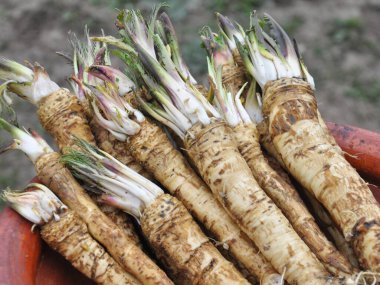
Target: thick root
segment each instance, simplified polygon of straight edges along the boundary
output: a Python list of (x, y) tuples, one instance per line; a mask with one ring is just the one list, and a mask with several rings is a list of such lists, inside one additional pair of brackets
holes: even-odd
[(242, 67), (246, 66), (244, 64), (241, 56), (240, 53), (237, 48), (233, 50), (232, 53), (234, 60), (234, 62), (238, 65), (236, 66)]
[(218, 285), (219, 284), (249, 284), (231, 263), (225, 260), (203, 233), (182, 204), (175, 198), (167, 194), (163, 194), (144, 210), (141, 220), (141, 224), (143, 231), (152, 245), (159, 259), (163, 261), (170, 269), (178, 284)]
[[(223, 64), (222, 77), (222, 81), (225, 88), (234, 95), (236, 95), (244, 84), (248, 81), (245, 76), (245, 70), (244, 66), (240, 66), (233, 64), (225, 64), (224, 66)], [(246, 87), (246, 91), (247, 89), (249, 87)]]
[(316, 218), (322, 226), (329, 233), (337, 248), (350, 262), (355, 268), (359, 268), (359, 264), (356, 256), (349, 242), (346, 241), (343, 235), (336, 226), (333, 221), (331, 217), (324, 207), (320, 203), (316, 198), (305, 189), (303, 191), (305, 198), (311, 206), (313, 211)]
[(142, 249), (142, 244), (140, 239), (135, 229), (135, 227), (131, 219), (132, 217), (125, 213), (120, 210), (118, 210), (111, 206), (101, 203), (99, 203), (98, 206), (100, 210), (104, 213), (118, 226), (119, 226), (130, 239), (132, 241), (138, 246)]
[(274, 145), (271, 137), (268, 130), (268, 125), (266, 121), (266, 120), (261, 121), (257, 126), (257, 130), (259, 134), (259, 141), (260, 143), (268, 153), (271, 156), (278, 162), (283, 169), (287, 169), (286, 168), (279, 153), (277, 151)]
[[(307, 200), (312, 208), (312, 215), (316, 216), (317, 223), (322, 228), (326, 230), (332, 239), (334, 244), (338, 250), (350, 263), (354, 268), (359, 268), (358, 260), (349, 242), (345, 241), (343, 234), (339, 231), (328, 212), (324, 208), (315, 197), (310, 194), (306, 189), (297, 189), (299, 194), (301, 190), (305, 196), (302, 198)], [(279, 176), (290, 185), (293, 185), (293, 182), (291, 181), (289, 176), (281, 166), (276, 159), (269, 155), (264, 152), (264, 156), (267, 160), (271, 168), (276, 171)]]
[(49, 153), (39, 158), (35, 165), (38, 178), (48, 187), (70, 208), (75, 211), (86, 224), (90, 233), (96, 240), (102, 244), (117, 262), (143, 284), (150, 284), (154, 285), (163, 284), (173, 284), (166, 275), (152, 260), (148, 258), (138, 246), (117, 226), (103, 213), (99, 209), (87, 194), (84, 189), (80, 186), (71, 174), (60, 162), (60, 157), (58, 153)]
[(141, 130), (139, 134), (130, 138), (129, 142), (131, 152), (135, 159), (144, 165), (145, 168), (154, 175), (155, 179), (161, 183), (172, 195), (179, 199), (194, 217), (212, 234), (219, 244), (223, 246), (237, 262), (242, 264), (247, 270), (259, 280), (269, 280), (279, 278), (279, 276), (267, 260), (259, 252), (257, 248), (239, 228), (213, 196), (210, 190), (196, 174), (178, 150), (175, 149), (164, 132), (156, 125), (147, 120), (141, 124)]
[(233, 134), (239, 150), (250, 168), (254, 177), (261, 187), (283, 213), (289, 221), (298, 234), (327, 269), (336, 276), (350, 276), (353, 271), (351, 264), (334, 246), (325, 236), (319, 228), (314, 219), (304, 204), (296, 189), (285, 181), (278, 173), (271, 168), (262, 153), (255, 124), (240, 124), (233, 128)]
[[(272, 138), (269, 132), (268, 128), (268, 124), (267, 120), (264, 120), (257, 125), (257, 129), (259, 134), (259, 139), (260, 143), (271, 156), (280, 164), (282, 168), (286, 169), (286, 167), (283, 162), (281, 156), (277, 151), (273, 143)], [(337, 152), (343, 155), (343, 152), (339, 146), (336, 142), (334, 138), (330, 133), (326, 125), (318, 110), (318, 120), (329, 143), (335, 148)]]
[(369, 268), (375, 272), (380, 273), (380, 222), (378, 219), (377, 221), (365, 222), (363, 218), (362, 221), (359, 221), (355, 229), (355, 233), (357, 237), (353, 239), (353, 247), (359, 257), (359, 261), (361, 265), (365, 268)]
[(360, 177), (356, 171), (337, 150), (335, 146), (331, 145), (318, 119), (317, 105), (313, 92), (308, 84), (302, 80), (285, 78), (276, 81), (268, 82), (264, 89), (264, 103), (263, 108), (264, 114), (269, 120), (269, 131), (276, 149), (281, 156), (286, 167), (293, 176), (323, 204), (343, 233), (346, 240), (353, 242), (353, 247), (362, 266), (374, 272), (380, 272), (380, 207), (364, 180)]
[(325, 135), (328, 142), (334, 147), (336, 151), (342, 155), (344, 155), (342, 150), (335, 140), (335, 139), (330, 132), (328, 128), (319, 111), (320, 110), (317, 110), (317, 114), (319, 123), (324, 132)]
[[(91, 118), (90, 111), (90, 107), (86, 100), (79, 102), (76, 96), (71, 93), (66, 89), (61, 89), (44, 98), (39, 103), (38, 114), (42, 125), (54, 138), (62, 153), (69, 147), (76, 147), (74, 144), (74, 136), (82, 139), (91, 144), (99, 143), (99, 147), (114, 156), (117, 155), (118, 159), (130, 164), (131, 168), (143, 175), (147, 175), (139, 164), (134, 161), (126, 150), (124, 143), (120, 143), (106, 130), (101, 127), (93, 121), (90, 128), (87, 118)], [(115, 210), (112, 216), (120, 222), (124, 219), (125, 214)], [(120, 225), (125, 231), (127, 235), (133, 233), (133, 228), (128, 228), (129, 224)], [(139, 239), (136, 232), (134, 239)], [(117, 219), (116, 215), (121, 215)], [(95, 141), (94, 134), (96, 138)]]
[(86, 225), (73, 211), (69, 210), (61, 215), (58, 221), (51, 221), (42, 227), (41, 235), (47, 244), (67, 259), (72, 265), (86, 276), (94, 281), (98, 284), (111, 285), (111, 284), (118, 285), (137, 285), (141, 283), (132, 276), (124, 271), (96, 240), (93, 239), (88, 232)]
[(205, 181), (210, 187), (216, 197), (244, 231), (255, 243), (263, 254), (279, 272), (285, 271), (285, 279), (289, 282), (296, 282), (300, 284), (326, 284), (326, 279), (329, 275), (322, 265), (315, 257), (307, 246), (292, 228), (287, 219), (259, 186), (253, 177), (249, 168), (244, 159), (240, 154), (230, 133), (224, 123), (215, 122), (205, 127), (200, 124), (196, 124), (189, 130), (185, 140), (186, 149), (196, 164)]
[(66, 89), (61, 89), (44, 98), (39, 102), (38, 113), (39, 118), (42, 125), (47, 132), (53, 136), (61, 152), (64, 152), (67, 147), (75, 147), (74, 140), (74, 136), (82, 139), (92, 144), (95, 144), (95, 140), (89, 126), (82, 106), (75, 95), (71, 93)]

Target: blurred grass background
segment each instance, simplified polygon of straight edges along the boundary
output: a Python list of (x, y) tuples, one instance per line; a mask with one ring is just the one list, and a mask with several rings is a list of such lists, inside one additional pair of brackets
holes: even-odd
[[(380, 132), (380, 59), (380, 1), (376, 0), (359, 1), (351, 0), (337, 0), (333, 1), (321, 0), (269, 0), (246, 0), (238, 1), (216, 0), (199, 0), (187, 1), (174, 0), (166, 2), (170, 5), (168, 12), (172, 18), (176, 28), (183, 54), (192, 72), (199, 81), (206, 83), (205, 51), (201, 50), (198, 33), (204, 24), (216, 29), (214, 12), (218, 11), (240, 22), (243, 26), (247, 27), (250, 10), (257, 9), (259, 13), (268, 12), (280, 23), (291, 36), (296, 38), (309, 69), (316, 81), (318, 102), (322, 115), (329, 121), (354, 125)], [(68, 87), (65, 80), (72, 68), (61, 58), (56, 55), (56, 51), (71, 51), (67, 39), (69, 30), (83, 36), (84, 24), (89, 27), (92, 35), (99, 34), (102, 28), (106, 34), (115, 34), (114, 21), (118, 9), (127, 8), (139, 8), (147, 16), (158, 1), (97, 0), (67, 1), (51, 0), (1, 0), (0, 5), (0, 55), (21, 62), (25, 60), (32, 62), (37, 61), (45, 66), (51, 77), (62, 86)], [(35, 175), (32, 165), (24, 155), (18, 152), (3, 154), (0, 158), (0, 190), (6, 187), (21, 188)], [(35, 113), (35, 107), (19, 99), (15, 99), (15, 107), (18, 113), (19, 123), (28, 128), (33, 128), (49, 138), (38, 123)], [(0, 132), (0, 145), (8, 143), (10, 139), (4, 132)]]

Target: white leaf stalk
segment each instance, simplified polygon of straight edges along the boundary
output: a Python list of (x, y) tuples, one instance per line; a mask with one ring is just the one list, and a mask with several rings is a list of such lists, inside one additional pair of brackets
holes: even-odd
[(3, 80), (12, 81), (20, 83), (25, 83), (33, 81), (34, 74), (32, 70), (14, 61), (12, 61), (3, 57), (0, 57), (0, 78)]
[[(67, 206), (62, 203), (56, 195), (54, 195), (52, 191), (45, 186), (41, 184), (37, 183), (31, 183), (22, 191), (18, 191), (4, 190), (2, 196), (3, 200), (9, 203), (10, 207), (13, 209), (26, 219), (35, 224), (42, 225), (47, 223), (52, 220), (59, 220), (59, 215), (67, 209)], [(32, 187), (37, 189), (30, 191), (26, 191)]]
[[(264, 28), (259, 23), (259, 19), (255, 11), (251, 16), (251, 27), (244, 38), (244, 44), (239, 40), (235, 41), (247, 71), (256, 81), (262, 89), (268, 81), (275, 80), (282, 78), (301, 78), (308, 82), (312, 88), (315, 88), (313, 79), (307, 70), (302, 59), (299, 55), (295, 46), (281, 26), (268, 14), (264, 14)], [(264, 30), (269, 28), (269, 34)]]
[(32, 66), (33, 70), (14, 61), (4, 58), (0, 58), (0, 79), (2, 80), (9, 81), (7, 85), (8, 90), (27, 100), (36, 105), (37, 105), (40, 100), (54, 92), (58, 91), (60, 88), (57, 84), (50, 79), (47, 73), (43, 67), (36, 63)]
[(12, 98), (9, 96), (8, 92), (8, 88), (7, 88), (9, 83), (13, 83), (15, 81), (11, 80), (8, 80), (0, 85), (0, 98), (5, 101), (0, 105), (0, 114), (3, 106), (4, 108), (4, 103), (5, 105), (6, 106), (10, 106), (13, 102)]
[(228, 124), (233, 127), (241, 123), (251, 123), (252, 121), (247, 111), (243, 105), (240, 98), (245, 88), (248, 83), (244, 84), (237, 94), (232, 94), (230, 90), (223, 85), (222, 78), (223, 65), (234, 64), (234, 60), (230, 50), (223, 40), (216, 34), (212, 32), (210, 28), (206, 27), (202, 31), (201, 37), (208, 54), (207, 61), (210, 84), (212, 87), (214, 93), (212, 99), (211, 97), (213, 103)]
[(250, 84), (245, 100), (244, 104), (244, 108), (249, 116), (251, 120), (257, 124), (263, 121), (262, 106), (262, 104), (259, 93), (256, 93), (256, 83), (253, 79)]
[[(86, 89), (86, 93), (89, 98), (96, 98), (96, 102), (92, 99), (92, 104), (95, 116), (100, 125), (102, 126), (112, 133), (118, 140), (123, 141), (127, 140), (127, 135), (131, 135), (136, 134), (139, 130), (136, 129), (131, 132), (126, 133), (122, 128), (129, 127), (124, 125), (120, 126), (119, 116), (116, 117), (116, 121), (112, 120), (112, 116), (107, 116), (108, 110), (111, 109), (118, 110), (118, 114), (123, 113), (119, 111), (125, 108), (125, 104), (129, 112), (135, 112), (140, 123), (144, 120), (143, 115), (133, 108), (123, 99), (113, 96), (115, 100), (108, 100), (109, 96), (102, 96), (112, 93), (112, 90), (106, 90), (110, 88), (97, 88), (101, 90), (94, 93), (84, 86), (83, 89)], [(153, 117), (166, 125), (170, 125), (179, 136), (182, 136), (182, 133), (186, 130), (181, 130), (175, 127), (174, 122), (176, 119), (181, 121), (181, 125), (187, 125), (187, 120), (170, 102), (166, 93), (166, 91), (147, 75), (144, 72), (140, 66), (136, 64), (136, 68), (141, 71), (141, 76), (147, 83), (152, 93), (153, 92), (159, 97), (165, 96), (167, 103), (162, 111), (159, 106), (155, 106), (142, 100), (138, 95), (137, 98), (141, 106)], [(87, 70), (95, 76), (99, 76), (99, 73), (94, 70), (92, 66)], [(103, 77), (100, 77), (105, 80), (106, 85), (111, 86), (110, 81)], [(119, 103), (119, 107), (115, 106), (115, 101)], [(102, 111), (101, 113), (98, 107), (99, 105)], [(116, 86), (120, 83), (116, 82)], [(113, 108), (109, 107), (113, 104)], [(122, 100), (121, 104), (120, 106), (120, 100)], [(189, 128), (191, 125), (189, 121)], [(82, 84), (79, 81), (78, 84)]]
[(9, 146), (1, 150), (0, 153), (12, 149), (18, 149), (24, 152), (28, 156), (30, 160), (34, 163), (38, 160), (38, 158), (45, 154), (49, 153), (53, 151), (47, 143), (35, 132), (30, 133), (17, 127), (12, 125), (0, 117), (0, 129), (3, 129), (9, 133), (13, 138), (13, 143)]
[[(156, 104), (147, 102), (140, 97), (137, 97), (138, 101), (141, 107), (151, 116), (158, 121), (170, 128), (182, 139), (184, 139), (185, 133), (187, 129), (191, 127), (190, 121), (189, 123), (186, 117), (184, 122), (180, 124), (176, 123), (176, 119), (174, 118), (173, 117), (169, 110), (164, 105), (164, 108)], [(186, 127), (187, 122), (190, 126)]]
[(62, 161), (70, 168), (75, 176), (83, 181), (91, 187), (95, 185), (100, 190), (106, 195), (101, 195), (101, 200), (109, 204), (118, 207), (139, 219), (143, 210), (149, 205), (159, 196), (164, 193), (159, 187), (144, 177), (140, 175), (108, 154), (82, 140), (76, 139), (79, 150), (72, 150), (67, 154), (62, 157)]
[[(138, 71), (142, 79), (157, 101), (155, 104), (142, 104), (145, 110), (161, 122), (172, 128), (173, 124), (177, 127), (172, 129), (181, 137), (184, 137), (185, 132), (193, 125), (198, 122), (207, 125), (211, 123), (210, 117), (221, 117), (213, 107), (191, 83), (184, 80), (173, 62), (171, 54), (161, 38), (157, 35), (152, 35), (157, 51), (157, 57), (151, 53), (133, 37), (128, 28), (126, 31), (130, 38), (135, 50), (138, 54), (133, 63)], [(159, 58), (160, 62), (156, 59)]]
[(224, 120), (232, 127), (234, 127), (241, 123), (248, 123), (252, 122), (247, 112), (244, 108), (240, 100), (240, 97), (247, 84), (247, 83), (244, 84), (237, 94), (233, 94), (228, 90), (225, 87), (222, 82), (222, 66), (216, 65), (214, 64), (214, 60), (208, 57), (207, 60), (208, 66), (208, 70), (210, 82), (214, 93), (213, 102), (219, 111), (219, 113), (223, 115)]
[[(206, 111), (201, 102), (187, 85), (181, 80), (172, 77), (160, 64), (157, 60), (153, 58), (143, 50), (138, 50), (140, 57), (144, 66), (153, 77), (164, 87), (165, 91), (160, 92), (165, 95), (161, 97), (157, 96), (157, 92), (152, 92), (156, 99), (167, 108), (171, 108), (172, 107), (176, 109), (178, 113), (182, 113), (186, 120), (191, 122), (189, 124), (179, 127), (185, 130), (189, 129), (194, 123), (200, 122), (205, 125), (210, 124), (210, 119)], [(144, 76), (145, 82), (148, 86), (150, 88), (147, 76)], [(176, 124), (181, 124), (181, 122), (177, 120)]]
[(191, 74), (187, 66), (182, 57), (179, 47), (177, 38), (174, 27), (168, 15), (163, 11), (156, 22), (156, 30), (166, 47), (170, 50), (171, 58), (178, 72), (185, 81), (189, 81), (193, 85), (198, 83)]

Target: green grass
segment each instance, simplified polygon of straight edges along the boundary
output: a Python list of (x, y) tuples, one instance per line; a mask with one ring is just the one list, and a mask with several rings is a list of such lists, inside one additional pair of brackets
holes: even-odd
[(3, 18), (1, 19), (6, 21), (9, 17), (10, 15), (9, 10), (6, 9), (4, 5), (0, 4), (0, 18)]
[(238, 12), (243, 13), (248, 15), (252, 10), (260, 8), (263, 4), (264, 4), (265, 0), (242, 0), (234, 2), (232, 2), (228, 0), (214, 0), (212, 1), (208, 0), (207, 3), (208, 8), (212, 10), (213, 11), (219, 11), (224, 12), (222, 11)]
[(98, 6), (107, 6), (107, 7), (112, 9), (119, 8), (123, 8), (128, 5), (131, 4), (135, 4), (139, 1), (123, 0), (108, 0), (110, 1), (104, 0), (88, 0), (91, 5)]
[(200, 47), (201, 43), (200, 39), (197, 39), (190, 42), (189, 42), (182, 46), (182, 53), (185, 60), (188, 64), (190, 70), (193, 75), (200, 77), (206, 76), (207, 72), (206, 56), (206, 52)]
[(254, 9), (260, 8), (263, 4), (264, 4), (265, 0), (241, 0), (243, 1), (238, 1), (238, 8), (240, 12), (246, 13), (250, 12)]
[(347, 46), (349, 45), (351, 49), (356, 46), (361, 46), (359, 44), (362, 40), (363, 24), (361, 18), (352, 17), (354, 18), (340, 19), (336, 19), (330, 23), (330, 28), (328, 31), (328, 35), (334, 44), (341, 44)]
[(299, 29), (305, 22), (305, 18), (300, 15), (293, 15), (290, 20), (283, 25), (284, 30), (285, 30), (292, 38), (295, 34)]
[[(6, 171), (5, 173), (1, 174), (0, 179), (0, 192), (8, 187), (12, 187), (18, 183), (18, 180), (19, 176), (17, 172), (17, 171), (12, 169), (11, 171)], [(0, 165), (0, 169), (6, 169), (10, 163), (8, 161), (8, 165), (5, 163), (1, 163)]]
[(380, 84), (377, 80), (372, 80), (365, 82), (354, 80), (351, 87), (346, 93), (347, 96), (367, 101), (367, 102), (376, 103), (380, 102)]

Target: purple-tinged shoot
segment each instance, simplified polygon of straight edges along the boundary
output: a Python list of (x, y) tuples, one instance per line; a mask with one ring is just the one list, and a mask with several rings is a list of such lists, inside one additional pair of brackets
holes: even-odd
[(54, 92), (58, 91), (60, 88), (56, 83), (52, 81), (44, 68), (37, 63), (34, 64), (31, 69), (14, 61), (4, 58), (0, 58), (0, 80), (10, 81), (7, 84), (8, 90), (27, 100), (36, 105), (37, 105), (40, 100)]
[[(26, 219), (35, 224), (39, 225), (43, 225), (54, 219), (56, 221), (60, 219), (59, 215), (68, 208), (53, 194), (53, 192), (45, 186), (41, 184), (35, 183), (30, 183), (23, 192), (15, 191), (5, 190), (2, 195), (3, 200), (9, 203), (10, 207), (13, 209)], [(32, 187), (37, 189), (31, 191), (27, 191), (27, 189)]]
[(147, 72), (146, 73), (152, 76), (159, 84), (163, 86), (173, 105), (189, 120), (194, 124), (198, 121), (205, 125), (210, 124), (210, 119), (208, 115), (208, 110), (213, 110), (215, 115), (217, 113), (212, 107), (208, 105), (207, 101), (202, 102), (201, 95), (198, 94), (181, 79), (174, 66), (167, 51), (159, 37), (155, 37), (159, 54), (163, 63), (162, 65), (154, 58), (149, 55), (148, 52), (136, 43), (135, 44), (136, 51), (139, 53), (139, 59), (141, 60), (143, 67)]
[(224, 40), (220, 36), (215, 33), (208, 27), (204, 27), (201, 32), (201, 38), (208, 54), (208, 58), (212, 58), (214, 64), (221, 67), (227, 64), (234, 64), (234, 59), (232, 53), (227, 45), (226, 45)]
[(9, 146), (1, 150), (0, 153), (12, 149), (18, 149), (24, 152), (28, 156), (30, 160), (34, 163), (38, 160), (38, 158), (45, 154), (54, 151), (48, 145), (36, 132), (30, 133), (17, 127), (12, 125), (0, 117), (0, 129), (3, 129), (9, 133), (13, 138), (13, 143)]
[(132, 91), (135, 89), (135, 85), (133, 81), (127, 77), (124, 73), (117, 69), (110, 66), (102, 65), (92, 65), (88, 67), (87, 72), (93, 76), (98, 78), (106, 82), (111, 83), (117, 87), (120, 95), (122, 96)]
[[(219, 13), (216, 13), (216, 15), (218, 23), (221, 33), (223, 36), (230, 50), (233, 51), (237, 49), (237, 42), (240, 43), (244, 43), (245, 34), (244, 31), (241, 26), (237, 23), (234, 24), (229, 18)], [(237, 24), (238, 28), (236, 26)]]
[(160, 15), (156, 21), (156, 30), (160, 36), (165, 45), (170, 49), (171, 58), (183, 80), (188, 81), (192, 84), (198, 84), (194, 78), (191, 74), (186, 64), (183, 59), (180, 51), (177, 37), (175, 31), (174, 27), (168, 15), (164, 12), (160, 14)]
[(89, 99), (87, 98), (91, 98), (91, 94), (92, 92), (90, 88), (83, 82), (84, 80), (79, 78), (74, 75), (72, 75), (69, 79), (69, 81), (75, 94), (81, 103), (85, 102)]
[[(264, 14), (264, 18), (263, 24), (259, 23), (259, 19), (255, 11), (251, 16), (251, 29), (247, 33), (244, 44), (238, 43), (238, 48), (244, 64), (248, 73), (254, 78), (261, 88), (269, 81), (284, 78), (301, 78), (308, 82), (312, 88), (315, 88), (314, 81), (308, 72), (298, 52), (296, 47), (289, 37), (279, 24), (268, 14)], [(269, 33), (265, 32), (269, 29)]]
[(142, 210), (149, 205), (159, 196), (164, 193), (161, 189), (150, 181), (143, 177), (108, 154), (82, 140), (78, 139), (76, 143), (79, 150), (71, 150), (62, 157), (62, 161), (66, 164), (76, 177), (80, 179), (91, 187), (95, 186), (105, 194), (102, 198), (104, 202), (122, 209), (140, 219)]
[[(104, 65), (109, 65), (111, 64), (108, 50), (106, 44), (97, 42), (91, 42), (89, 35), (89, 30), (85, 27), (85, 37), (84, 41), (79, 40), (75, 34), (71, 34), (70, 41), (72, 46), (73, 52), (72, 60), (74, 73), (73, 77), (74, 76), (85, 84), (91, 86), (95, 86), (101, 83), (101, 80), (87, 72), (87, 68), (93, 64)], [(70, 81), (73, 89), (79, 100), (81, 101), (85, 100), (85, 94), (83, 88), (79, 85), (77, 81)]]
[(182, 139), (186, 132), (194, 124), (199, 122), (205, 125), (211, 124), (211, 117), (221, 118), (213, 106), (204, 98), (197, 88), (186, 79), (184, 79), (175, 63), (173, 61), (172, 53), (164, 41), (167, 41), (167, 34), (163, 26), (161, 30), (162, 37), (153, 33), (151, 26), (144, 28), (152, 32), (150, 35), (155, 45), (155, 52), (150, 52), (149, 47), (143, 44), (132, 34), (130, 30), (126, 29), (130, 41), (138, 55), (137, 57), (130, 57), (131, 63), (135, 68), (148, 89), (157, 101), (154, 104), (139, 100), (143, 108), (156, 119), (173, 129)]
[[(81, 101), (85, 99), (85, 91), (83, 87), (83, 84), (88, 86), (96, 86), (103, 83), (101, 81), (110, 82), (117, 85), (119, 90), (119, 94), (122, 95), (129, 92), (134, 88), (134, 84), (127, 76), (117, 69), (112, 67), (107, 46), (107, 42), (109, 42), (111, 37), (99, 37), (95, 39), (103, 39), (103, 41), (93, 41), (89, 36), (89, 31), (85, 29), (86, 38), (83, 42), (78, 39), (75, 34), (72, 37), (71, 41), (73, 48), (73, 59), (74, 75), (78, 80), (70, 81), (72, 82), (72, 86), (77, 96)], [(124, 43), (119, 43), (128, 48), (128, 50), (134, 50)], [(79, 81), (84, 82), (80, 85)], [(113, 42), (118, 40), (116, 38)]]
[(115, 86), (111, 84), (107, 84), (104, 86), (97, 86), (97, 90), (92, 93), (94, 98), (90, 101), (94, 111), (95, 117), (101, 126), (102, 126), (112, 133), (118, 140), (125, 141), (129, 135), (130, 136), (137, 134), (141, 128), (139, 124), (145, 120), (144, 115), (138, 110), (132, 107), (124, 98), (119, 96), (118, 92)]

